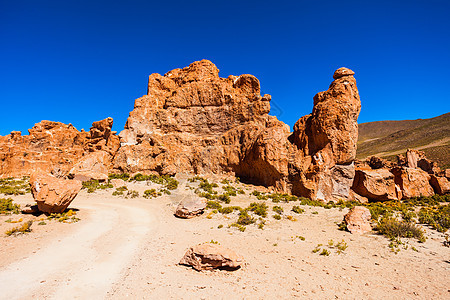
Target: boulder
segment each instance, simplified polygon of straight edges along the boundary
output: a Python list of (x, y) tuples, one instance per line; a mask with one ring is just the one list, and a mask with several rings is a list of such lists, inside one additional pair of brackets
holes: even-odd
[(197, 196), (189, 196), (182, 200), (177, 207), (175, 213), (176, 216), (182, 218), (192, 218), (199, 215), (203, 213), (206, 207), (206, 200)]
[(43, 212), (48, 213), (62, 213), (67, 208), (77, 195), (83, 186), (80, 181), (55, 178), (56, 177), (42, 173), (36, 172), (31, 175), (30, 180), (31, 191), (34, 199), (37, 203), (38, 209)]
[(430, 196), (434, 195), (434, 191), (429, 182), (431, 177), (428, 173), (420, 169), (409, 168), (403, 167), (396, 167), (391, 170), (395, 177), (395, 182), (399, 187), (402, 193), (402, 199), (406, 199), (414, 197), (426, 196)]
[(372, 229), (370, 223), (371, 218), (371, 214), (368, 208), (361, 206), (354, 206), (344, 217), (344, 221), (347, 226), (347, 228), (351, 233), (355, 233), (360, 234), (371, 231)]
[(241, 266), (243, 262), (243, 258), (235, 253), (235, 252), (218, 244), (214, 244), (206, 243), (189, 248), (179, 263), (183, 265), (191, 266), (198, 271), (216, 269), (236, 270)]
[(436, 194), (441, 195), (449, 194), (450, 192), (450, 183), (446, 177), (441, 177), (433, 175), (432, 174), (429, 182), (433, 189)]
[(356, 193), (373, 201), (380, 201), (397, 200), (401, 199), (401, 195), (399, 195), (399, 191), (395, 183), (394, 179), (394, 175), (386, 169), (378, 169), (374, 170), (370, 169), (357, 169), (355, 173), (355, 177), (352, 188)]

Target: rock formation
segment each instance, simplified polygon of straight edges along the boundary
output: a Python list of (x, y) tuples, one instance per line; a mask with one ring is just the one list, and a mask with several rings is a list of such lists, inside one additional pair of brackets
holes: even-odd
[[(34, 170), (40, 170), (47, 173), (58, 170), (66, 174), (83, 156), (93, 152), (100, 151), (104, 151), (108, 156), (105, 161), (107, 169), (111, 163), (113, 156), (120, 145), (118, 136), (111, 132), (112, 123), (112, 119), (109, 118), (98, 122), (94, 122), (93, 126), (89, 132), (79, 131), (71, 124), (67, 125), (59, 122), (42, 121), (29, 130), (29, 135), (22, 136), (20, 132), (11, 132), (11, 134), (0, 138), (0, 175), (6, 177), (17, 177), (31, 174)], [(84, 166), (87, 163), (79, 163)]]
[(47, 213), (62, 213), (71, 203), (83, 186), (80, 181), (75, 180), (59, 179), (52, 176), (40, 173), (33, 173), (30, 178), (30, 184), (33, 197), (37, 203), (39, 211)]
[(235, 175), (245, 181), (269, 187), (273, 190), (328, 202), (349, 199), (380, 201), (437, 193), (447, 193), (447, 180), (442, 172), (419, 151), (410, 150), (395, 164), (373, 156), (365, 162), (357, 162), (355, 171), (356, 144), (358, 136), (357, 120), (361, 106), (353, 71), (343, 67), (335, 71), (329, 89), (314, 96), (314, 105), (312, 113), (299, 119), (291, 132), (288, 126), (273, 116), (269, 116), (271, 95), (261, 95), (259, 79), (249, 74), (220, 78), (218, 69), (211, 61), (201, 60), (185, 68), (172, 70), (164, 75), (154, 74), (149, 76), (147, 94), (135, 101), (134, 109), (130, 112), (125, 128), (118, 136), (112, 130), (113, 119), (109, 118), (93, 123), (89, 132), (78, 131), (71, 124), (67, 125), (58, 122), (42, 121), (29, 130), (29, 136), (21, 136), (19, 131), (0, 138), (0, 176), (16, 176), (29, 175), (35, 170), (86, 180), (91, 178), (106, 179), (109, 172), (117, 172), (172, 175), (178, 173)]
[(205, 270), (209, 270), (219, 268), (229, 269), (230, 270), (237, 269), (243, 264), (243, 259), (233, 251), (220, 245), (207, 243), (195, 246), (188, 249), (184, 256), (181, 260), (179, 264), (191, 266), (198, 271)]
[(182, 69), (175, 69), (162, 76), (158, 74), (149, 75), (148, 94), (136, 100), (134, 109), (130, 114), (124, 131), (120, 132), (121, 146), (114, 159), (114, 169), (130, 173), (156, 171), (162, 174), (172, 174), (176, 172), (183, 172), (199, 174), (216, 173), (232, 174), (251, 182), (273, 187), (279, 191), (328, 201), (347, 198), (353, 181), (354, 171), (353, 161), (356, 153), (357, 129), (357, 119), (360, 109), (360, 102), (353, 71), (345, 68), (338, 69), (334, 75), (334, 80), (327, 91), (314, 96), (314, 108), (312, 114), (302, 118), (296, 123), (292, 133), (286, 124), (269, 115), (271, 95), (261, 96), (259, 80), (251, 75), (230, 76), (226, 78), (220, 78), (218, 68), (208, 60), (202, 60)]

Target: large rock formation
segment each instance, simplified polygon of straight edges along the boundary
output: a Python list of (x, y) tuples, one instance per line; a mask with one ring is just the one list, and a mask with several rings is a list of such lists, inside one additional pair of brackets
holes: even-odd
[(119, 139), (115, 132), (111, 132), (112, 122), (112, 117), (104, 120), (93, 123), (93, 126), (89, 132), (79, 131), (71, 124), (67, 125), (59, 122), (42, 121), (29, 130), (29, 135), (22, 136), (20, 132), (13, 132), (6, 136), (0, 138), (0, 176), (9, 177), (17, 177), (31, 174), (34, 170), (40, 170), (44, 172), (49, 173), (55, 170), (62, 170), (63, 173), (67, 173), (83, 156), (95, 151), (104, 151), (108, 155), (107, 159), (111, 165), (112, 158), (119, 147)]
[(33, 197), (37, 203), (39, 211), (47, 213), (62, 213), (67, 208), (77, 195), (82, 187), (81, 181), (73, 180), (60, 179), (49, 175), (41, 173), (33, 173), (30, 178), (30, 184)]
[(208, 60), (202, 60), (182, 69), (175, 69), (162, 76), (158, 74), (149, 75), (148, 94), (136, 100), (134, 109), (130, 114), (124, 130), (120, 134), (121, 146), (114, 159), (114, 168), (119, 171), (134, 173), (156, 171), (163, 174), (172, 174), (176, 172), (201, 173), (224, 173), (233, 174), (251, 182), (273, 187), (277, 190), (326, 201), (347, 198), (354, 176), (353, 162), (356, 152), (357, 130), (357, 119), (360, 109), (360, 100), (352, 70), (341, 68), (334, 73), (334, 80), (327, 91), (315, 95), (313, 113), (302, 118), (295, 124), (292, 134), (287, 125), (269, 114), (271, 95), (260, 96), (260, 85), (258, 79), (251, 75), (230, 76), (226, 78), (220, 78), (218, 68)]

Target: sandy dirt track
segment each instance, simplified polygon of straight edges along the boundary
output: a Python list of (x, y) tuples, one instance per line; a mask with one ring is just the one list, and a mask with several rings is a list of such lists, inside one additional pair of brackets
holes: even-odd
[[(38, 227), (27, 235), (15, 237), (1, 237), (0, 282), (0, 299), (277, 299), (448, 299), (450, 295), (450, 249), (442, 245), (443, 235), (427, 228), (428, 241), (422, 244), (410, 240), (408, 247), (395, 254), (388, 249), (388, 239), (373, 233), (356, 235), (337, 230), (336, 223), (341, 221), (347, 210), (317, 208), (304, 206), (304, 214), (295, 214), (289, 211), (295, 203), (276, 203), (284, 208), (284, 216), (293, 215), (298, 221), (274, 220), (270, 211), (264, 231), (251, 224), (244, 233), (226, 226), (235, 221), (237, 215), (205, 214), (200, 217), (187, 220), (175, 218), (173, 212), (180, 199), (193, 191), (185, 189), (183, 181), (176, 193), (154, 199), (125, 199), (111, 196), (111, 191), (101, 191), (89, 195), (83, 190), (71, 206), (79, 209), (80, 222), (73, 224), (51, 224)], [(220, 271), (200, 272), (177, 264), (189, 246), (215, 240), (245, 257), (245, 266), (233, 272)], [(343, 240), (349, 245), (342, 255), (331, 249), (330, 257), (311, 252), (319, 244), (327, 244), (332, 238), (335, 242)], [(231, 204), (244, 207), (256, 199), (247, 195), (234, 197)], [(30, 195), (17, 198), (20, 203), (32, 203)], [(5, 231), (5, 217), (0, 218), (0, 230)], [(141, 193), (148, 187), (137, 185), (132, 187)], [(295, 236), (304, 236), (304, 242)], [(410, 250), (413, 245), (418, 251)]]

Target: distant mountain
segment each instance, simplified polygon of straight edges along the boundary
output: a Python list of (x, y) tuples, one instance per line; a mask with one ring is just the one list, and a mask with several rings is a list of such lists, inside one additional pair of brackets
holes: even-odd
[(428, 158), (437, 162), (441, 168), (450, 168), (450, 112), (440, 116), (428, 119), (409, 120), (399, 121), (379, 121), (359, 124), (359, 135), (357, 153), (357, 158), (362, 159), (374, 155), (389, 159), (394, 161), (397, 154), (404, 153), (409, 148), (424, 151)]

